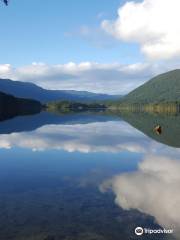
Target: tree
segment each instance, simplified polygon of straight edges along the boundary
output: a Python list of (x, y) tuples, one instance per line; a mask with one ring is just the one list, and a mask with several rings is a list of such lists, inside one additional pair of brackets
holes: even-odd
[(7, 7), (8, 4), (8, 0), (2, 0)]

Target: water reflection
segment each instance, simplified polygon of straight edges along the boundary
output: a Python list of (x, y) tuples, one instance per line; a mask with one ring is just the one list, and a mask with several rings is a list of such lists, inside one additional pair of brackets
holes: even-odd
[[(145, 118), (142, 114), (137, 121), (137, 114), (130, 117), (124, 114), (115, 116), (109, 115), (83, 113), (59, 116), (45, 113), (28, 117), (19, 117), (0, 123), (0, 221), (0, 239), (22, 240), (57, 240), (61, 239), (66, 240), (91, 240), (120, 240), (138, 239), (134, 233), (135, 226), (143, 226), (153, 228), (165, 227), (174, 229), (176, 236), (179, 236), (180, 221), (179, 216), (180, 211), (178, 204), (180, 199), (179, 195), (180, 179), (179, 175), (180, 169), (180, 149), (171, 147), (153, 140), (159, 140), (165, 143), (172, 143), (172, 136), (168, 136), (170, 128), (174, 137), (173, 144), (177, 141), (175, 129), (179, 127), (175, 124), (178, 118), (169, 118), (164, 121), (160, 116), (154, 120)], [(153, 125), (158, 123), (163, 126), (161, 136), (154, 137)], [(157, 239), (174, 239), (173, 236), (160, 235)], [(145, 136), (138, 128), (144, 132), (152, 133), (152, 138)], [(154, 236), (143, 236), (142, 239), (154, 239)], [(109, 188), (114, 192), (105, 192)], [(141, 119), (145, 121), (138, 125)], [(130, 125), (136, 125), (136, 129)], [(114, 193), (116, 204), (114, 205)], [(121, 119), (126, 119), (127, 123)], [(166, 137), (161, 139), (162, 135)]]
[(80, 124), (48, 125), (41, 127), (34, 131), (28, 132), (15, 133), (7, 134), (2, 134), (0, 137), (0, 148), (10, 148), (14, 147), (29, 148), (33, 150), (41, 150), (56, 149), (65, 150), (69, 152), (79, 151), (84, 153), (93, 152), (119, 152), (123, 151), (138, 152), (144, 152), (147, 147), (148, 147), (149, 141), (144, 139), (144, 137), (137, 131), (124, 122), (111, 121), (109, 122), (97, 122), (84, 124)]
[(180, 235), (180, 204), (180, 159), (173, 159), (163, 156), (150, 155), (150, 156), (147, 155), (143, 161), (139, 163), (138, 170), (134, 172), (130, 173), (126, 173), (118, 175), (109, 180), (104, 182), (101, 186), (101, 190), (104, 191), (111, 187), (116, 196), (115, 201), (118, 205), (124, 209), (128, 210), (133, 209), (138, 209), (139, 211), (155, 217), (155, 218), (160, 225), (169, 229), (173, 229), (177, 237)]
[[(19, 117), (12, 120), (6, 121), (0, 124), (0, 148), (9, 148), (16, 147), (29, 148), (33, 150), (38, 150), (59, 149), (71, 152), (75, 151), (86, 152), (119, 152), (124, 151), (144, 153), (147, 152), (158, 152), (165, 148), (165, 146), (156, 143), (149, 138), (145, 137), (141, 132), (132, 127), (127, 123), (121, 120), (118, 116), (116, 117), (99, 115), (79, 114), (59, 116), (45, 113), (42, 113), (38, 115), (29, 117)], [(141, 114), (138, 116), (134, 114), (129, 115), (121, 114), (124, 119), (140, 130), (158, 141), (177, 146), (180, 144), (178, 131), (180, 130), (179, 125), (177, 124), (179, 117), (167, 117), (163, 122), (163, 118), (148, 118)], [(163, 131), (162, 135), (158, 136), (154, 133), (153, 126), (156, 122), (160, 122), (163, 127)]]
[[(50, 125), (55, 127), (58, 129), (63, 128), (63, 126), (67, 126), (72, 130), (73, 128), (79, 130), (78, 136), (83, 130), (85, 135), (93, 133), (95, 135), (102, 135), (104, 140), (105, 139), (110, 136), (114, 136), (119, 137), (120, 144), (122, 145), (122, 141), (120, 141), (124, 136), (124, 134), (129, 137), (128, 141), (135, 143), (134, 139), (137, 135), (142, 138), (142, 135), (135, 131), (134, 128), (138, 129), (149, 137), (156, 141), (173, 147), (180, 148), (180, 115), (163, 115), (143, 113), (124, 112), (120, 113), (119, 112), (107, 113), (83, 113), (56, 115), (45, 112), (41, 112), (40, 114), (24, 117), (17, 117), (0, 123), (0, 134), (8, 134), (18, 132), (26, 132), (33, 131), (39, 129), (43, 129)], [(133, 128), (130, 127), (129, 124), (133, 126)], [(147, 139), (144, 137), (143, 141)], [(117, 135), (116, 132), (116, 128), (117, 130)]]
[(157, 114), (139, 113), (125, 112), (120, 114), (120, 115), (125, 121), (129, 123), (134, 127), (138, 129), (144, 133), (148, 136), (157, 141), (162, 143), (173, 147), (180, 148), (180, 124), (179, 126), (180, 119), (180, 115), (167, 115)]

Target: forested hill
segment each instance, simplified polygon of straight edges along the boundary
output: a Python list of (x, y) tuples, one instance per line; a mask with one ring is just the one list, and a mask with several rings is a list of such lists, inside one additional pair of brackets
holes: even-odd
[(180, 70), (174, 70), (157, 76), (152, 79), (141, 86), (137, 88), (131, 92), (123, 98), (123, 102), (132, 104), (137, 103), (142, 103), (146, 104), (151, 103), (172, 102), (176, 102), (176, 101), (180, 102)]
[(0, 120), (4, 120), (18, 115), (25, 115), (32, 114), (40, 112), (42, 107), (41, 103), (35, 100), (21, 98), (17, 98), (11, 95), (6, 94), (2, 92), (0, 92)]

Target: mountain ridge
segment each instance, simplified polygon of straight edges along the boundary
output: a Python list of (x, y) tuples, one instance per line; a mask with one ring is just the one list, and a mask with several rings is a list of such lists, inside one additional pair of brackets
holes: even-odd
[(37, 100), (43, 103), (46, 103), (52, 101), (64, 100), (79, 101), (98, 101), (111, 100), (115, 100), (121, 97), (120, 95), (97, 94), (86, 91), (65, 90), (48, 90), (41, 87), (33, 83), (29, 82), (15, 81), (16, 80), (6, 79), (2, 79), (1, 77), (0, 82), (0, 91), (7, 93), (17, 97), (24, 98), (28, 98)]

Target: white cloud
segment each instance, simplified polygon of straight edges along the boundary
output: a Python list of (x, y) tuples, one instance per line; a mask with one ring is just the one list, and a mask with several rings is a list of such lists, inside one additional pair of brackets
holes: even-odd
[(127, 65), (123, 65), (119, 63), (104, 64), (89, 62), (82, 62), (78, 64), (73, 62), (71, 62), (64, 64), (51, 65), (43, 63), (37, 63), (35, 62), (30, 65), (20, 67), (16, 68), (8, 64), (4, 64), (0, 65), (0, 78), (10, 78), (10, 79), (34, 83), (42, 87), (49, 89), (76, 90), (89, 91), (98, 93), (119, 94), (124, 94), (132, 90), (143, 83), (148, 80), (153, 76), (163, 71), (167, 70), (167, 66), (161, 66), (154, 64), (154, 65), (146, 63), (139, 63)]
[(117, 176), (101, 185), (101, 190), (105, 191), (107, 187), (111, 187), (116, 196), (116, 203), (124, 209), (128, 210), (133, 209), (137, 209), (142, 212), (155, 217), (157, 221), (161, 226), (174, 229), (175, 233), (178, 234), (180, 233), (180, 204), (179, 206), (180, 198), (180, 163), (179, 159), (173, 159), (168, 157), (151, 155), (147, 155), (144, 160), (144, 161), (140, 163), (138, 170), (135, 172), (123, 174)]
[(38, 63), (34, 62), (31, 64), (26, 66), (16, 67), (16, 68), (9, 64), (0, 64), (0, 78), (8, 78), (21, 81), (34, 83), (44, 88), (51, 89), (88, 91), (97, 93), (118, 94), (125, 94), (147, 81), (156, 75), (176, 68), (180, 68), (180, 63), (172, 61), (168, 63), (140, 63), (130, 64), (125, 65), (118, 63), (105, 64), (93, 62), (84, 62), (78, 63), (70, 62), (65, 64), (61, 64), (51, 65), (44, 63)]
[(11, 65), (9, 64), (1, 64), (0, 67), (0, 75), (1, 77), (5, 77), (10, 76), (8, 75), (12, 72)]
[(179, 26), (180, 18), (179, 10), (180, 8), (180, 0), (145, 0), (140, 2), (130, 1), (128, 2), (118, 9), (118, 18), (114, 21), (104, 20), (102, 23), (102, 28), (107, 32), (111, 34), (115, 37), (121, 40), (126, 41), (139, 43), (141, 47), (142, 52), (147, 56), (152, 59), (168, 59), (180, 56), (180, 24)]

